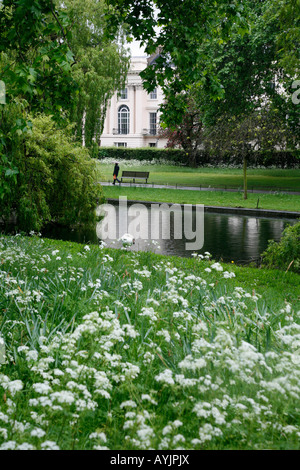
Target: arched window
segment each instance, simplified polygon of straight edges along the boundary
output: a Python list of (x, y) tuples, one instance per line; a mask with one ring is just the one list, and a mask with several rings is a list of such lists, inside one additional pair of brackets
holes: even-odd
[(129, 134), (129, 130), (130, 114), (129, 108), (126, 106), (124, 105), (120, 107), (118, 111), (118, 133), (121, 134)]

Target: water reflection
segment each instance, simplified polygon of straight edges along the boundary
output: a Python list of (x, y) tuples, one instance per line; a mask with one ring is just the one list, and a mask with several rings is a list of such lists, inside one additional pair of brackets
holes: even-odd
[[(192, 241), (184, 236), (185, 231), (182, 214), (182, 237), (178, 238), (176, 234), (176, 214), (171, 214), (171, 224), (167, 228), (161, 217), (159, 226), (153, 233), (153, 221), (150, 214), (151, 210), (143, 206), (139, 214), (138, 223), (136, 218), (134, 228), (141, 232), (141, 237), (137, 237), (135, 243), (130, 249), (134, 251), (149, 250), (163, 254), (185, 257), (190, 257), (192, 252), (203, 253), (207, 251), (213, 255), (214, 259), (227, 261), (242, 262), (259, 259), (260, 255), (266, 248), (269, 240), (279, 240), (285, 227), (289, 224), (293, 224), (297, 221), (291, 219), (265, 218), (233, 215), (222, 213), (204, 212), (204, 244), (201, 249), (191, 251), (187, 249), (187, 242)], [(115, 239), (104, 237), (105, 243), (110, 247), (122, 247), (121, 242), (116, 242), (116, 238), (126, 232), (130, 233), (130, 227), (133, 228), (134, 217), (130, 217), (130, 206), (126, 214), (128, 226), (122, 223), (122, 227), (117, 226)], [(124, 223), (124, 208), (119, 209), (119, 206), (115, 206), (110, 218), (105, 219), (109, 225), (121, 219)], [(159, 232), (158, 247), (151, 242), (151, 235)], [(103, 240), (103, 227), (100, 222), (97, 227), (97, 236)], [(191, 224), (196, 228), (196, 212), (193, 210)]]
[[(266, 249), (269, 240), (279, 241), (284, 229), (288, 224), (294, 225), (297, 219), (288, 219), (268, 218), (211, 212), (205, 212), (203, 227), (204, 244), (201, 249), (191, 251), (186, 249), (186, 243), (192, 241), (183, 237), (178, 238), (178, 233), (174, 232), (174, 217), (171, 212), (171, 225), (167, 228), (165, 220), (161, 214), (159, 227), (152, 223), (152, 233), (159, 234), (159, 238), (153, 243), (151, 239), (151, 224), (150, 209), (143, 206), (138, 220), (141, 232), (146, 239), (137, 239), (130, 249), (134, 251), (153, 251), (161, 254), (185, 257), (190, 257), (193, 252), (203, 253), (207, 251), (212, 254), (214, 259), (238, 263), (244, 263), (260, 258), (261, 253)], [(50, 238), (73, 241), (80, 243), (89, 243), (98, 244), (101, 239), (101, 223), (93, 230), (78, 229), (72, 230), (54, 225), (50, 225), (42, 231), (42, 236)], [(106, 246), (120, 248), (123, 244), (115, 240), (119, 237), (118, 228), (115, 239), (105, 239)], [(196, 225), (196, 214), (193, 210), (192, 218), (189, 222), (195, 231)], [(115, 214), (118, 221), (119, 207), (115, 205)], [(184, 225), (182, 219), (182, 234), (184, 235)], [(123, 226), (123, 233), (129, 231)], [(150, 227), (150, 233), (144, 231)], [(131, 217), (127, 217), (130, 223)]]

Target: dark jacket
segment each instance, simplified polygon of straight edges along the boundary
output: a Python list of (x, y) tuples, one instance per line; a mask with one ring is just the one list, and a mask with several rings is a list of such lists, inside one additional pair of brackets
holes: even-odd
[(119, 170), (119, 165), (117, 164), (115, 164), (113, 175), (114, 175), (118, 176)]

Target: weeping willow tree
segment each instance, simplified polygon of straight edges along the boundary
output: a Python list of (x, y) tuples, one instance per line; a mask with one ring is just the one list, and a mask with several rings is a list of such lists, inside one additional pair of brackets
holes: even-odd
[(116, 90), (123, 88), (129, 67), (129, 56), (128, 51), (125, 47), (121, 31), (113, 42), (105, 38), (106, 24), (104, 13), (104, 0), (66, 0), (58, 3), (61, 9), (65, 11), (72, 25), (72, 37), (69, 43), (75, 58), (75, 62), (72, 68), (73, 77), (79, 86), (79, 90), (73, 97), (73, 103), (71, 119), (75, 124), (75, 130), (76, 138), (81, 141), (84, 146), (92, 148), (94, 143), (98, 143), (102, 132), (108, 101)]

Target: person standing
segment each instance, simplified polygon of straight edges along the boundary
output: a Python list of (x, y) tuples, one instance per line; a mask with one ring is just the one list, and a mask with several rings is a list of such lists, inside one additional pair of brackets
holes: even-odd
[(115, 183), (117, 180), (120, 184), (121, 182), (118, 178), (119, 170), (119, 166), (117, 162), (116, 161), (114, 168), (113, 174), (113, 178), (114, 180), (112, 184), (115, 185)]

